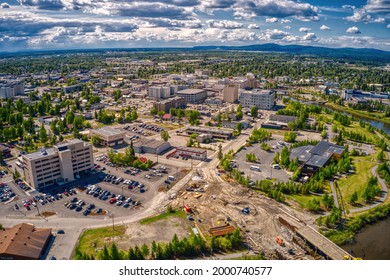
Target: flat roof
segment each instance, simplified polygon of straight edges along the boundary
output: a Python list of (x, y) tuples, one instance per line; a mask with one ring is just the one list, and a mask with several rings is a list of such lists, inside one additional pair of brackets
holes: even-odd
[(58, 153), (52, 148), (47, 148), (49, 149), (42, 149), (39, 151), (28, 154), (22, 156), (30, 160), (42, 158), (49, 157)]
[(106, 126), (106, 127), (99, 128), (94, 130), (93, 131), (101, 135), (107, 136), (111, 136), (123, 134), (127, 133), (119, 130), (111, 127)]
[(323, 155), (312, 155), (312, 157), (304, 164), (307, 165), (317, 167), (321, 167), (325, 166), (325, 165), (331, 157), (333, 155), (330, 153), (326, 153)]
[(85, 142), (79, 139), (69, 139), (71, 140), (66, 140), (62, 142), (55, 145), (55, 147), (59, 148), (64, 147), (65, 147), (71, 144), (83, 143)]
[(194, 153), (199, 153), (201, 154), (206, 152), (207, 154), (207, 150), (205, 149), (198, 148), (186, 147), (179, 147), (178, 146), (177, 151), (184, 151)]
[(231, 129), (214, 128), (212, 127), (201, 127), (191, 126), (187, 129), (190, 130), (195, 130), (209, 132), (221, 133), (224, 134), (229, 133), (233, 133), (233, 130)]
[(309, 160), (312, 155), (311, 152), (311, 150), (315, 147), (311, 145), (305, 145), (307, 146), (303, 146), (291, 149), (290, 158), (293, 159), (298, 158), (298, 161), (303, 162), (305, 162)]
[(177, 94), (197, 94), (205, 92), (207, 92), (203, 89), (184, 89), (179, 91), (178, 90)]
[(136, 147), (145, 147), (154, 148), (158, 148), (166, 144), (171, 144), (168, 142), (166, 142), (158, 140), (152, 139), (147, 139), (145, 138), (133, 143), (133, 146)]

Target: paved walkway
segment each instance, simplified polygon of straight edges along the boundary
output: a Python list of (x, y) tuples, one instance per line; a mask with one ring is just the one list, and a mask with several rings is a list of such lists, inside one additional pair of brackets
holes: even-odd
[(330, 185), (332, 192), (332, 194), (334, 199), (334, 203), (337, 208), (339, 208), (339, 204), (338, 199), (337, 192), (335, 188), (334, 184), (331, 180)]
[(372, 174), (377, 178), (379, 183), (381, 186), (382, 192), (381, 197), (374, 202), (369, 205), (365, 206), (365, 207), (353, 209), (349, 210), (350, 213), (356, 213), (365, 211), (373, 208), (384, 202), (386, 200), (388, 192), (388, 189), (385, 180), (382, 179), (377, 172), (377, 170), (378, 166), (374, 166), (371, 170)]

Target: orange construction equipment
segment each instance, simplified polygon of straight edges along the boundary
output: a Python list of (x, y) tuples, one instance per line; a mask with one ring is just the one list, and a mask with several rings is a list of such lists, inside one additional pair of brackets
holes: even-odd
[(280, 246), (284, 246), (284, 242), (282, 238), (278, 236), (276, 237), (276, 241)]
[(185, 212), (188, 213), (192, 213), (192, 209), (187, 205), (185, 203), (184, 208)]

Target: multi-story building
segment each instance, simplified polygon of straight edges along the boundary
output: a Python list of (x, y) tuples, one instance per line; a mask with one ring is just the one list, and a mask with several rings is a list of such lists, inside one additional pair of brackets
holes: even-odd
[(180, 97), (175, 97), (164, 100), (160, 101), (161, 102), (157, 102), (153, 105), (157, 108), (158, 111), (162, 111), (167, 112), (171, 109), (169, 108), (183, 108), (186, 106), (186, 102), (184, 98)]
[(6, 83), (1, 83), (0, 86), (0, 99), (10, 98), (14, 98), (15, 95), (20, 95), (24, 94), (24, 83), (22, 82), (8, 82)]
[(207, 93), (205, 90), (201, 89), (183, 89), (185, 90), (178, 91), (176, 95), (180, 97), (184, 98), (187, 103), (197, 104), (198, 103), (202, 103), (207, 97)]
[(22, 164), (25, 177), (28, 184), (34, 188), (39, 189), (58, 183), (60, 184), (70, 182), (80, 177), (80, 173), (90, 170), (93, 166), (93, 154), (92, 145), (86, 143), (78, 139), (73, 139), (58, 144), (51, 148), (42, 150), (22, 156)]
[(171, 95), (171, 88), (168, 86), (164, 87), (160, 86), (153, 86), (148, 88), (148, 96), (157, 100), (169, 98)]
[(126, 132), (106, 126), (107, 127), (104, 127), (89, 131), (91, 136), (96, 136), (101, 139), (101, 145), (108, 146), (114, 146), (119, 145), (124, 143), (124, 139)]
[(191, 126), (186, 129), (186, 133), (189, 135), (195, 133), (199, 135), (200, 134), (207, 134), (212, 135), (213, 138), (224, 139), (230, 139), (233, 135), (233, 130), (231, 129), (224, 129), (211, 127)]
[(251, 107), (255, 106), (259, 109), (263, 109), (268, 110), (272, 109), (275, 104), (275, 92), (271, 90), (253, 90), (251, 91), (245, 91), (241, 92), (239, 99), (240, 104), (244, 107)]
[(237, 101), (238, 99), (238, 86), (236, 85), (228, 85), (224, 87), (223, 92), (223, 101), (230, 103), (233, 103)]

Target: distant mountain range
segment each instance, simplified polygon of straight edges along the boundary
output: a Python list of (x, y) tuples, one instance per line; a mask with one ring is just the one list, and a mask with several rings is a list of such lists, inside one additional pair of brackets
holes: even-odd
[(236, 46), (201, 46), (193, 47), (192, 50), (207, 51), (217, 50), (224, 51), (251, 51), (274, 52), (280, 52), (301, 55), (314, 55), (328, 57), (350, 58), (371, 59), (380, 59), (384, 61), (390, 62), (390, 52), (376, 49), (360, 48), (336, 48), (320, 47), (297, 45), (289, 45), (267, 44), (262, 44), (260, 45)]
[(390, 51), (385, 51), (376, 49), (360, 48), (334, 48), (297, 45), (280, 45), (270, 43), (272, 44), (265, 44), (241, 46), (197, 46), (186, 48), (171, 48), (167, 47), (161, 48), (124, 48), (102, 49), (81, 49), (59, 50), (20, 51), (18, 52), (0, 52), (0, 57), (14, 57), (19, 56), (60, 54), (71, 53), (83, 53), (87, 52), (91, 53), (123, 51), (134, 52), (140, 51), (144, 52), (175, 51), (230, 51), (273, 52), (286, 53), (296, 55), (313, 55), (331, 59), (334, 58), (344, 58), (362, 60), (368, 60), (386, 63), (390, 63)]

